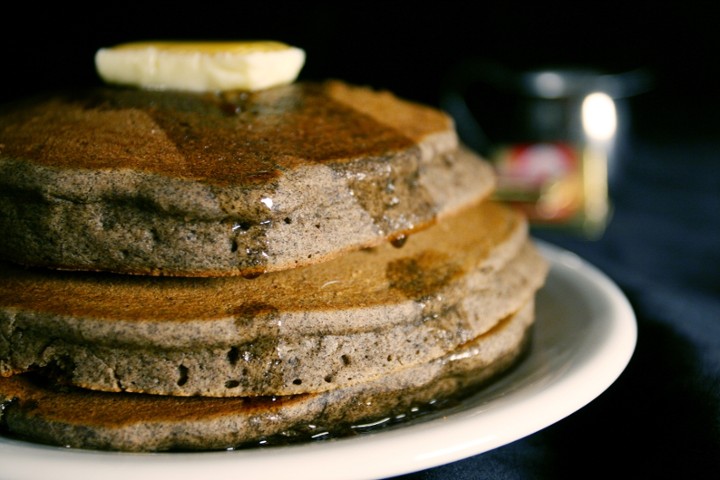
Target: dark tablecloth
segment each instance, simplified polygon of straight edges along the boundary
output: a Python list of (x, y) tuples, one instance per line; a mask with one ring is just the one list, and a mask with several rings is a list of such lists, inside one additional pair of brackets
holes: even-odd
[[(620, 474), (625, 478), (712, 478), (720, 472), (720, 138), (693, 134), (691, 128), (674, 134), (665, 130), (630, 137), (611, 187), (614, 212), (605, 234), (600, 239), (586, 240), (568, 235), (538, 231), (535, 235), (574, 252), (601, 269), (621, 287), (635, 309), (638, 325), (638, 341), (633, 358), (618, 380), (589, 405), (544, 430), (494, 450), (455, 463), (399, 477), (403, 479), (492, 479), (573, 478), (590, 474), (611, 479)], [(679, 115), (678, 123), (688, 120)]]

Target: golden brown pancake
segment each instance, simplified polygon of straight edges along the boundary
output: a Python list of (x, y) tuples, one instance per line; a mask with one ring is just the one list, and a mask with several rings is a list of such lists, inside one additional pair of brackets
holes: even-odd
[(545, 278), (546, 263), (527, 241), (527, 225), (519, 213), (497, 204), (485, 201), (410, 237), (401, 249), (387, 243), (368, 251), (357, 251), (320, 264), (267, 274), (252, 280), (240, 277), (194, 278), (144, 277), (72, 272), (62, 273), (0, 265), (0, 375), (47, 368), (77, 385), (93, 389), (179, 395), (228, 396), (253, 395), (283, 395), (322, 391), (366, 381), (391, 372), (436, 359), (483, 333), (531, 299)]
[(58, 94), (26, 101), (0, 112), (0, 232), (0, 258), (28, 265), (77, 270), (99, 270), (136, 274), (188, 276), (249, 275), (323, 261), (347, 251), (373, 246), (428, 226), (444, 216), (488, 196), (495, 182), (490, 167), (473, 153), (459, 146), (452, 119), (440, 111), (396, 98), (390, 94), (333, 81), (320, 84), (301, 83), (250, 93), (199, 94), (108, 88), (79, 93)]
[(451, 398), (466, 395), (510, 368), (527, 348), (533, 319), (532, 301), (492, 329), (449, 354), (428, 363), (404, 369), (371, 381), (321, 393), (280, 397), (226, 398), (179, 397), (121, 393), (95, 392), (55, 385), (45, 380), (21, 375), (0, 379), (0, 433), (33, 441), (78, 448), (130, 451), (203, 450), (224, 449), (263, 443), (310, 441), (312, 435), (325, 432), (333, 436), (347, 435), (352, 425), (410, 414), (412, 409), (425, 409), (431, 403), (439, 404)]

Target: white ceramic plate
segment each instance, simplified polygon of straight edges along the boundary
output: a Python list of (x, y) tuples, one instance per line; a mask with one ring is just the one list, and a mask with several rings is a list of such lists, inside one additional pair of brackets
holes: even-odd
[(381, 478), (415, 471), (451, 462), (490, 450), (529, 435), (562, 419), (589, 403), (614, 382), (627, 365), (635, 348), (637, 334), (635, 316), (627, 300), (615, 284), (595, 268), (573, 254), (540, 242), (540, 247), (552, 265), (547, 283), (538, 296), (538, 315), (533, 347), (527, 359), (509, 374), (452, 409), (403, 425), (353, 437), (294, 446), (223, 452), (197, 453), (136, 454), (83, 451), (44, 446), (0, 438), (0, 477), (4, 480), (63, 478), (78, 480), (137, 480), (166, 478), (195, 480), (210, 477), (224, 479), (283, 478), (323, 480)]

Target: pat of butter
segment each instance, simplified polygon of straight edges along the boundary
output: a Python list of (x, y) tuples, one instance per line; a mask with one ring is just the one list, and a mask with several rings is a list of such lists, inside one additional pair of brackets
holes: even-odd
[(245, 90), (253, 91), (291, 83), (296, 79), (305, 62), (305, 52), (301, 49), (272, 41), (246, 41), (242, 42), (139, 42), (123, 44), (98, 50), (95, 57), (96, 70), (106, 83), (134, 86), (148, 89), (204, 92), (210, 91)]

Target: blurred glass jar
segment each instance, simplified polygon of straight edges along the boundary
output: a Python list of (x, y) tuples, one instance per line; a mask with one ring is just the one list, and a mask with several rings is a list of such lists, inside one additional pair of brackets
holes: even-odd
[(520, 71), (481, 61), (468, 61), (455, 68), (447, 78), (441, 97), (441, 106), (455, 119), (461, 140), (493, 162), (499, 179), (496, 197), (524, 211), (534, 226), (560, 228), (589, 237), (596, 237), (603, 232), (609, 218), (611, 209), (609, 185), (617, 169), (618, 152), (627, 130), (629, 113), (626, 99), (648, 89), (650, 85), (650, 75), (644, 70), (609, 73), (583, 68), (548, 68)]

